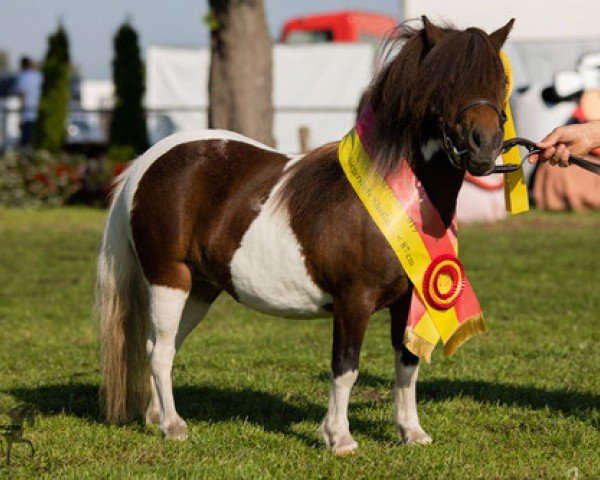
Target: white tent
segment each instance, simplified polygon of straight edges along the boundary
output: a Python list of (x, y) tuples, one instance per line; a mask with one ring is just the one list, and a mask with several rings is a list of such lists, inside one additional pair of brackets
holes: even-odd
[(491, 1), (459, 0), (403, 0), (403, 18), (419, 18), (424, 14), (436, 21), (447, 21), (461, 28), (476, 26), (490, 32), (502, 26), (512, 17), (516, 20), (505, 50), (511, 62), (516, 90), (513, 95), (512, 104), (518, 131), (520, 135), (538, 139), (554, 127), (566, 121), (575, 104), (546, 105), (541, 98), (542, 89), (552, 84), (556, 71), (574, 70), (583, 54), (593, 51), (600, 51), (600, 29), (596, 23), (600, 16), (600, 0), (594, 0), (501, 0)]
[[(354, 124), (355, 112), (360, 96), (370, 81), (376, 52), (372, 46), (363, 44), (323, 44), (298, 46), (286, 45), (275, 45), (273, 52), (274, 77), (273, 98), (275, 113), (274, 133), (278, 149), (289, 152), (300, 151), (299, 128), (308, 126), (311, 146), (315, 146), (340, 138)], [(154, 133), (155, 140), (172, 130), (207, 128), (209, 49), (153, 46), (147, 50), (147, 86), (146, 103), (151, 112), (151, 129)]]
[[(502, 26), (512, 18), (516, 20), (508, 42), (504, 49), (511, 61), (515, 87), (511, 100), (512, 108), (518, 135), (538, 141), (553, 128), (564, 123), (576, 106), (571, 102), (548, 104), (542, 98), (542, 90), (553, 83), (555, 72), (562, 70), (574, 70), (581, 55), (589, 51), (600, 50), (600, 30), (595, 20), (600, 18), (600, 0), (508, 0), (484, 1), (478, 0), (402, 0), (402, 18), (411, 19), (427, 15), (432, 21), (452, 24), (459, 28), (476, 26), (490, 32)], [(491, 220), (504, 216), (502, 190), (486, 192), (467, 182), (461, 191), (458, 202), (459, 220)], [(525, 163), (526, 174), (531, 176), (531, 165)]]
[(571, 0), (567, 2), (563, 0), (497, 0), (493, 1), (469, 0), (402, 0), (402, 18), (418, 18), (425, 13), (433, 20), (446, 20), (461, 28), (476, 26), (490, 31), (503, 25), (511, 18), (515, 18), (516, 22), (511, 37), (514, 42), (533, 41), (564, 41), (600, 38), (600, 34), (596, 21), (600, 12), (600, 3), (596, 0)]

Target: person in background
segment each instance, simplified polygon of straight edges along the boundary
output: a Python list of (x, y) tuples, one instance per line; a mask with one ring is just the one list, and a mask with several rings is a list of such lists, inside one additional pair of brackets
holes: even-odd
[(27, 57), (22, 57), (21, 62), (21, 70), (17, 77), (16, 82), (15, 91), (21, 99), (22, 106), (21, 115), (21, 135), (20, 146), (27, 149), (31, 146), (36, 125), (38, 113), (38, 106), (40, 98), (43, 78), (41, 73), (33, 67), (31, 59)]
[(593, 121), (585, 123), (575, 124), (562, 126), (555, 129), (541, 141), (536, 145), (545, 151), (538, 154), (532, 155), (529, 158), (530, 163), (534, 163), (539, 160), (543, 162), (547, 161), (553, 165), (559, 164), (562, 168), (569, 166), (569, 157), (571, 154), (581, 156), (586, 155), (596, 148), (600, 148), (600, 121)]

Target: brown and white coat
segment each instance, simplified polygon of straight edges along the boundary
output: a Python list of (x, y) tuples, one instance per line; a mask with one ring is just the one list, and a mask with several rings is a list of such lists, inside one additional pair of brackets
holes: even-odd
[[(383, 308), (390, 308), (392, 344), (396, 352), (396, 424), (401, 438), (408, 443), (431, 443), (431, 438), (422, 430), (417, 416), (415, 390), (419, 360), (402, 345), (412, 286), (392, 251), (348, 183), (337, 159), (337, 143), (328, 144), (301, 157), (290, 157), (231, 131), (183, 132), (162, 140), (137, 159), (119, 180), (109, 212), (98, 263), (98, 305), (101, 333), (104, 405), (108, 419), (118, 421), (146, 407), (146, 421), (157, 423), (167, 437), (186, 438), (188, 428), (175, 409), (170, 372), (176, 351), (222, 290), (256, 311), (291, 318), (333, 317), (331, 396), (321, 431), (327, 447), (337, 453), (353, 452), (357, 446), (350, 433), (346, 414), (350, 392), (358, 373), (360, 347), (371, 314)], [(410, 126), (416, 133), (410, 137), (394, 134), (399, 145), (385, 135), (386, 125), (382, 125), (380, 169), (396, 167), (390, 163), (389, 149), (405, 154), (445, 221), (450, 222), (465, 172), (451, 166), (441, 145), (436, 118), (424, 114), (422, 121)], [(479, 30), (461, 31), (433, 26), (425, 19), (424, 30), (406, 30), (407, 45), (398, 56), (416, 54), (425, 59), (447, 44), (470, 45), (482, 58), (474, 66), (485, 66), (475, 92), (465, 94), (501, 102), (505, 82), (497, 53), (512, 24), (489, 36)], [(501, 128), (496, 117), (483, 107), (471, 110), (452, 131), (470, 148), (470, 169), (494, 161), (501, 146), (493, 144)], [(405, 107), (406, 98), (393, 98), (400, 75), (393, 60), (373, 83), (369, 100), (383, 122), (391, 113), (386, 102), (395, 102), (398, 113)], [(441, 103), (437, 113), (449, 119), (464, 98), (456, 96), (453, 105)], [(478, 144), (473, 146), (473, 131), (477, 131)], [(462, 68), (470, 62), (465, 60), (455, 68)]]

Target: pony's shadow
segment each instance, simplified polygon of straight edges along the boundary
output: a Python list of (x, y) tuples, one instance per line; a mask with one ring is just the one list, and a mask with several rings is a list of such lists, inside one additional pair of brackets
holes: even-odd
[[(459, 397), (467, 397), (483, 405), (515, 406), (533, 410), (549, 410), (587, 422), (591, 421), (593, 427), (600, 430), (600, 418), (591, 412), (600, 410), (600, 396), (589, 392), (580, 392), (564, 389), (543, 389), (538, 387), (526, 385), (516, 385), (476, 380), (435, 379), (417, 382), (417, 395), (418, 401), (429, 402), (440, 402), (449, 400)], [(394, 387), (391, 379), (361, 372), (357, 385), (363, 385), (381, 391)]]
[[(304, 395), (288, 397), (248, 388), (237, 389), (209, 386), (183, 386), (175, 389), (175, 397), (181, 414), (184, 418), (202, 422), (223, 422), (239, 420), (259, 426), (266, 431), (278, 433), (297, 438), (310, 446), (321, 446), (317, 433), (308, 434), (301, 432), (294, 425), (303, 422), (319, 423), (325, 414), (326, 399), (315, 403)], [(600, 429), (600, 419), (592, 411), (600, 409), (600, 396), (585, 392), (577, 392), (564, 389), (549, 390), (531, 386), (514, 385), (472, 380), (435, 379), (418, 382), (418, 400), (425, 402), (442, 402), (458, 397), (468, 397), (482, 404), (492, 405), (515, 406), (536, 410), (546, 409), (587, 422), (591, 420), (593, 427)], [(67, 383), (28, 388), (18, 388), (5, 391), (19, 401), (33, 405), (42, 415), (53, 415), (63, 413), (80, 418), (92, 423), (103, 423), (98, 401), (98, 386), (90, 383)], [(372, 407), (373, 400), (361, 400), (360, 389), (372, 389), (378, 392), (389, 392), (393, 385), (391, 379), (361, 372), (350, 406), (350, 422), (355, 433), (380, 441), (397, 442), (390, 422), (366, 420), (361, 413), (363, 409)], [(141, 421), (133, 422), (141, 432), (146, 430)], [(322, 373), (319, 378), (328, 379), (328, 374)]]
[[(320, 404), (314, 403), (304, 396), (295, 396), (289, 399), (270, 393), (249, 388), (241, 389), (224, 388), (209, 386), (184, 386), (173, 389), (179, 412), (185, 420), (215, 423), (241, 420), (250, 424), (260, 426), (264, 431), (278, 433), (297, 438), (309, 446), (320, 447), (321, 441), (317, 432), (306, 433), (295, 427), (298, 423), (305, 422), (319, 423), (326, 413), (326, 399)], [(50, 416), (62, 413), (79, 418), (91, 423), (104, 423), (99, 406), (98, 386), (90, 383), (71, 383), (50, 385), (33, 388), (17, 388), (5, 391), (19, 401), (33, 405), (39, 413)], [(382, 423), (358, 418), (350, 413), (350, 421), (357, 432), (382, 441)], [(134, 428), (141, 432), (145, 431), (150, 434), (151, 430), (146, 429), (141, 418), (127, 424), (127, 428)], [(388, 434), (386, 440), (397, 440)]]

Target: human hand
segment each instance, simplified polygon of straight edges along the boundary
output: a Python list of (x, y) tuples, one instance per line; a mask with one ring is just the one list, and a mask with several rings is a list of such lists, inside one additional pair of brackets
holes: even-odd
[(585, 155), (590, 152), (593, 148), (600, 146), (600, 121), (576, 124), (559, 127), (555, 129), (540, 142), (536, 144), (543, 152), (529, 156), (529, 162), (534, 163), (539, 160), (543, 162), (546, 161), (553, 165), (559, 164), (562, 168), (569, 166), (569, 157), (571, 154), (580, 156)]

